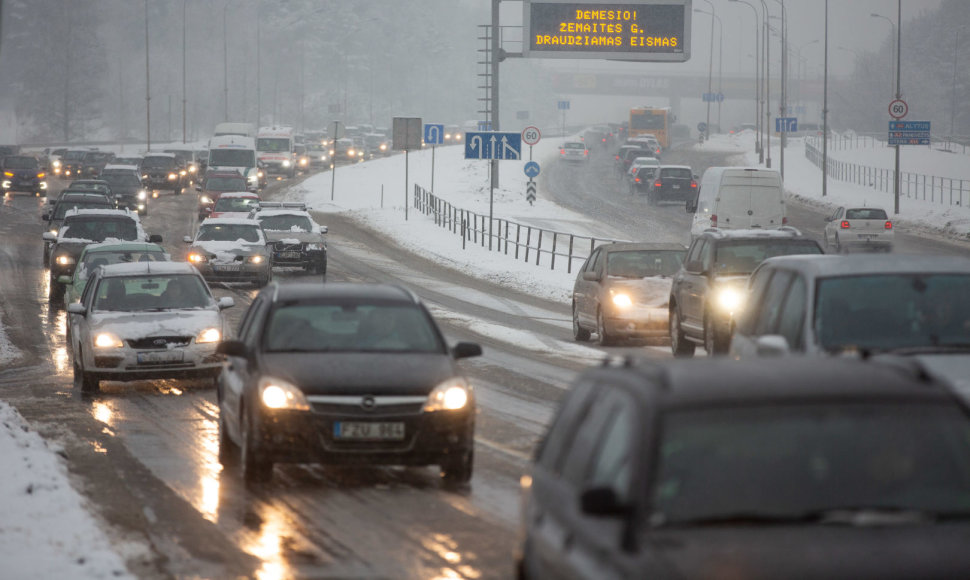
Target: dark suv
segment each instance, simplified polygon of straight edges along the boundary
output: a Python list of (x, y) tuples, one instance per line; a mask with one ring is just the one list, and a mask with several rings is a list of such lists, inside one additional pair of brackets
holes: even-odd
[(23, 155), (11, 155), (3, 158), (2, 163), (3, 175), (1, 184), (3, 192), (25, 192), (39, 196), (46, 193), (47, 189), (46, 173), (35, 157)]
[(669, 303), (669, 329), (674, 356), (693, 356), (697, 344), (703, 345), (709, 356), (725, 353), (728, 348), (736, 314), (744, 307), (745, 289), (749, 276), (763, 260), (776, 256), (800, 254), (824, 254), (823, 248), (815, 241), (802, 236), (797, 229), (787, 226), (774, 230), (728, 230), (708, 229), (696, 237), (689, 248), (684, 266), (673, 278)]
[(140, 167), (142, 180), (146, 187), (151, 190), (170, 190), (176, 194), (181, 194), (188, 181), (188, 172), (183, 162), (173, 153), (149, 153), (144, 156)]
[(970, 519), (966, 502), (970, 488), (970, 408), (948, 385), (932, 377), (913, 360), (847, 357), (822, 361), (812, 357), (784, 357), (744, 364), (733, 360), (669, 361), (625, 360), (586, 371), (573, 383), (536, 452), (534, 462), (522, 481), (521, 541), (516, 551), (517, 579), (764, 578), (970, 578)]

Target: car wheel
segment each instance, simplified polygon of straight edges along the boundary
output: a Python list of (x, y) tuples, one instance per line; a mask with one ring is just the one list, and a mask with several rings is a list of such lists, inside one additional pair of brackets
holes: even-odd
[(83, 369), (83, 361), (82, 363), (83, 353), (79, 350), (78, 355), (75, 359), (73, 367), (74, 371), (74, 385), (83, 393), (97, 393), (100, 389), (100, 381), (92, 376), (90, 373), (86, 373)]
[(247, 486), (265, 483), (271, 480), (272, 475), (273, 463), (260, 457), (255, 444), (256, 437), (249, 411), (243, 410), (242, 445), (240, 453), (240, 457), (242, 468), (242, 477)]
[(468, 451), (461, 453), (456, 457), (450, 457), (440, 465), (441, 475), (446, 484), (452, 485), (468, 483), (472, 477), (473, 469), (474, 449), (469, 449)]
[(589, 330), (582, 327), (579, 323), (575, 303), (573, 306), (572, 325), (574, 340), (581, 342), (585, 342), (590, 340), (591, 334)]
[(717, 332), (714, 326), (713, 317), (709, 315), (705, 316), (704, 331), (704, 343), (708, 356), (711, 357), (726, 354), (728, 347), (728, 340)]
[(225, 467), (233, 467), (238, 465), (240, 450), (228, 433), (226, 421), (224, 414), (220, 411), (218, 438), (219, 447), (218, 452), (218, 459), (220, 464)]
[(50, 283), (49, 300), (53, 302), (64, 300), (63, 299), (66, 287), (56, 281), (56, 276), (51, 272), (49, 278)]
[(695, 344), (687, 340), (681, 328), (677, 309), (675, 307), (670, 309), (669, 322), (669, 330), (672, 352), (675, 357), (681, 357), (688, 358), (693, 356), (696, 348)]
[(615, 339), (609, 335), (606, 329), (604, 316), (601, 309), (597, 309), (597, 325), (598, 343), (602, 346), (609, 346), (615, 344)]
[(841, 245), (840, 240), (838, 234), (836, 234), (834, 244), (837, 253), (847, 253), (846, 248), (845, 248)]

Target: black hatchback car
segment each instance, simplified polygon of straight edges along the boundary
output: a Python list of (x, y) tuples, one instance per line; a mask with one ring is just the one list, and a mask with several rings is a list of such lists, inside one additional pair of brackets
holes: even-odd
[(538, 449), (530, 473), (522, 477), (523, 513), (517, 560), (518, 579), (699, 579), (970, 578), (970, 409), (948, 384), (938, 382), (911, 360), (869, 359), (772, 358), (748, 365), (729, 360), (649, 362), (629, 360), (592, 369), (582, 374), (566, 397)]
[(3, 192), (25, 192), (39, 196), (47, 192), (46, 171), (40, 167), (39, 161), (35, 157), (23, 155), (12, 155), (3, 158), (2, 163), (3, 178), (0, 182)]
[(237, 340), (223, 341), (216, 351), (228, 356), (218, 382), (220, 463), (227, 466), (239, 461), (244, 482), (252, 485), (270, 480), (274, 463), (315, 463), (349, 465), (439, 465), (446, 483), (467, 483), (472, 476), (476, 403), (473, 390), (455, 364), (456, 359), (481, 355), (481, 346), (463, 341), (449, 348), (438, 326), (416, 294), (397, 286), (366, 284), (271, 283), (257, 295), (241, 322)]

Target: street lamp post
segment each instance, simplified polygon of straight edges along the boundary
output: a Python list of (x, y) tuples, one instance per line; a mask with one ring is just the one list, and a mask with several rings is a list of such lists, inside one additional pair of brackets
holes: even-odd
[(151, 150), (151, 136), (150, 132), (151, 128), (150, 101), (151, 100), (150, 93), (150, 69), (149, 65), (150, 61), (149, 52), (149, 30), (148, 7), (148, 0), (145, 0), (145, 38), (146, 60), (146, 150)]
[(224, 85), (223, 89), (224, 93), (224, 121), (228, 121), (229, 117), (228, 112), (229, 109), (228, 104), (228, 47), (227, 20), (227, 10), (231, 1), (232, 0), (226, 0), (226, 1), (223, 7), (223, 37), (224, 67)]
[(759, 33), (760, 17), (757, 8), (751, 3), (746, 0), (728, 0), (730, 1), (745, 4), (753, 10), (755, 17), (755, 38), (756, 42), (755, 53), (755, 94), (754, 98), (756, 127), (756, 151), (763, 160), (763, 153), (761, 135), (760, 95), (761, 93), (760, 80), (760, 40)]
[(186, 102), (187, 104), (186, 91), (186, 8), (187, 0), (183, 0), (182, 15), (183, 24), (182, 29), (182, 116), (182, 144), (186, 143), (187, 139), (186, 133), (187, 123)]
[[(896, 37), (897, 37), (896, 24), (889, 17), (876, 13), (871, 13), (870, 17), (883, 19), (890, 23), (891, 29), (891, 43), (892, 41), (891, 57), (898, 55)], [(891, 85), (891, 92), (897, 85), (895, 81), (895, 74), (894, 72), (896, 68), (891, 61), (890, 73)]]
[(763, 160), (766, 168), (771, 168), (770, 123), (770, 53), (769, 30), (769, 14), (766, 0), (760, 0), (763, 8), (763, 28), (762, 47), (765, 52), (763, 61), (764, 63), (764, 73), (763, 77), (764, 89), (764, 102), (762, 107), (765, 117), (763, 128), (765, 132), (765, 142), (764, 149), (766, 152)]
[[(706, 129), (704, 132), (704, 139), (705, 141), (709, 139), (710, 129), (710, 100), (713, 87), (712, 81), (713, 79), (713, 53), (714, 31), (714, 20), (712, 17), (711, 24), (710, 40), (709, 63), (708, 96), (707, 104), (706, 125)], [(702, 0), (712, 7), (710, 14), (713, 14), (714, 8), (713, 4), (708, 0)], [(706, 11), (694, 8), (695, 12), (707, 13)]]
[(827, 119), (828, 107), (827, 109), (828, 69), (828, 0), (825, 0), (824, 21), (824, 35), (823, 94), (822, 119), (822, 137), (823, 141), (822, 160), (822, 197), (827, 196), (827, 146), (828, 140)]
[[(787, 21), (784, 0), (775, 0), (782, 6), (781, 27), (781, 44), (782, 50), (781, 69), (781, 94), (779, 107), (780, 115), (783, 117), (787, 115), (787, 88), (788, 70)], [(784, 157), (787, 140), (787, 131), (782, 131), (780, 139), (780, 174), (783, 181), (784, 179)]]

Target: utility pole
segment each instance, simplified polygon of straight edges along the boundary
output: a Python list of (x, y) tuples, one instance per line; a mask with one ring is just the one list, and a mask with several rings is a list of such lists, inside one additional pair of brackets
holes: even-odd
[(183, 0), (182, 15), (183, 22), (182, 31), (182, 119), (182, 143), (187, 143), (187, 124), (186, 119), (187, 115), (186, 102), (187, 104), (186, 91), (186, 6), (187, 0)]
[(828, 0), (825, 0), (824, 21), (824, 54), (823, 97), (822, 120), (823, 137), (822, 152), (822, 196), (827, 197), (827, 144), (828, 138), (827, 119), (828, 107), (827, 109), (828, 63)]
[[(900, 76), (901, 68), (900, 64), (901, 56), (901, 0), (897, 0), (897, 23), (896, 28), (897, 36), (895, 44), (896, 50), (896, 76), (895, 99), (901, 99), (901, 89)], [(894, 213), (899, 215), (900, 197), (900, 145), (895, 145), (895, 152), (894, 191)]]
[(150, 95), (150, 69), (149, 64), (150, 60), (149, 53), (149, 30), (148, 7), (148, 0), (145, 0), (145, 38), (146, 60), (146, 146), (146, 150), (151, 151), (151, 134)]

